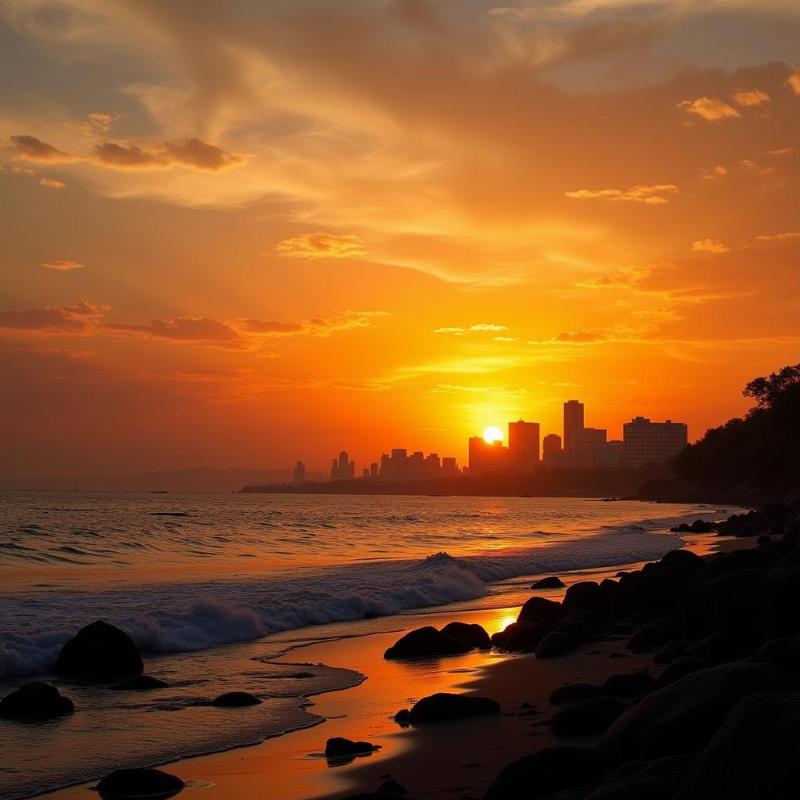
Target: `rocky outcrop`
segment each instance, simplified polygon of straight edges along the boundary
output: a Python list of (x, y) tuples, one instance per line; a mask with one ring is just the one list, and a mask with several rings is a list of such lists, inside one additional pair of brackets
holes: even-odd
[(476, 717), (487, 716), (499, 714), (501, 709), (499, 703), (490, 698), (446, 693), (439, 693), (420, 699), (411, 709), (407, 718), (410, 725), (417, 725)]
[(261, 704), (261, 700), (251, 693), (243, 691), (233, 691), (221, 694), (210, 702), (212, 706), (233, 708), (236, 707), (246, 707)]
[(121, 769), (113, 772), (101, 779), (96, 788), (102, 798), (132, 798), (151, 797), (164, 798), (176, 795), (184, 788), (184, 782), (176, 776), (156, 769), (139, 768), (135, 769)]
[(334, 737), (328, 739), (326, 743), (325, 752), (326, 758), (333, 760), (346, 759), (350, 759), (355, 757), (370, 754), (381, 747), (364, 741), (355, 741), (342, 737)]
[(472, 645), (439, 631), (431, 625), (411, 631), (402, 637), (392, 646), (385, 651), (384, 659), (401, 659), (410, 658), (433, 657), (461, 654), (473, 649)]
[(39, 720), (50, 719), (70, 714), (74, 711), (74, 704), (69, 698), (62, 696), (57, 688), (44, 682), (34, 681), (23, 685), (18, 689), (12, 692), (0, 701), (0, 718), (19, 720)]
[(55, 668), (57, 674), (76, 679), (90, 681), (109, 681), (125, 677), (139, 675), (143, 672), (143, 664), (138, 648), (128, 634), (111, 624), (99, 620), (86, 626), (64, 644), (58, 656)]

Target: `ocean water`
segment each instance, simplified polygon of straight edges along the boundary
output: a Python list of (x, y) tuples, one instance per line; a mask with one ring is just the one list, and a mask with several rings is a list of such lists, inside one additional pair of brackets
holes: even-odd
[[(169, 682), (169, 688), (141, 694), (61, 684), (79, 710), (70, 718), (35, 726), (0, 721), (0, 797), (20, 797), (97, 776), (120, 764), (143, 765), (248, 744), (322, 721), (307, 709), (309, 696), (354, 685), (365, 677), (332, 665), (297, 666), (286, 653), (317, 637), (314, 626), (339, 622), (339, 636), (369, 633), (368, 620), (387, 620), (400, 613), (458, 602), (460, 608), (505, 607), (525, 596), (530, 576), (628, 564), (657, 558), (683, 542), (668, 529), (679, 521), (720, 516), (722, 508), (569, 498), (380, 497), (291, 495), (97, 495), (0, 494), (0, 697), (31, 675), (47, 675), (63, 642), (83, 625), (101, 617), (126, 629), (146, 655), (147, 671)], [(204, 705), (217, 694), (232, 689), (249, 690), (265, 698), (264, 704), (231, 714)]]

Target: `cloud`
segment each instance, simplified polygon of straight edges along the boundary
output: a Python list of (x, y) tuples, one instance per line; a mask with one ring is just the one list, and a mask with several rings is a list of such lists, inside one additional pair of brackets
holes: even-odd
[(664, 195), (678, 193), (678, 187), (673, 184), (658, 184), (654, 185), (636, 185), (627, 189), (608, 188), (596, 190), (582, 189), (566, 192), (566, 196), (573, 199), (606, 199), (614, 201), (634, 202), (649, 205), (658, 205), (665, 204), (669, 201)]
[(516, 341), (516, 337), (502, 336), (495, 336), (492, 341), (503, 342), (508, 343)]
[(478, 323), (470, 326), (469, 330), (473, 332), (500, 332), (508, 330), (507, 326), (501, 324), (491, 323)]
[(107, 323), (103, 328), (114, 333), (142, 336), (146, 338), (164, 339), (187, 342), (211, 342), (233, 347), (241, 346), (240, 334), (227, 324), (207, 317), (179, 317), (173, 320), (154, 319), (149, 325), (118, 323)]
[(749, 108), (757, 107), (772, 102), (769, 94), (757, 89), (755, 90), (738, 90), (733, 95), (733, 99), (736, 104), (742, 107)]
[(796, 95), (800, 96), (800, 65), (797, 65), (785, 83), (794, 93)]
[(70, 271), (83, 268), (85, 265), (69, 260), (54, 260), (52, 261), (43, 262), (40, 266), (47, 269), (58, 271)]
[(30, 135), (14, 135), (9, 138), (17, 153), (18, 157), (26, 161), (51, 164), (60, 163), (70, 163), (75, 161), (74, 157), (50, 144)]
[(93, 112), (87, 115), (86, 124), (89, 130), (96, 130), (102, 132), (107, 132), (110, 130), (111, 124), (116, 115), (105, 113)]
[(706, 180), (712, 180), (723, 177), (729, 174), (729, 169), (722, 165), (716, 165), (713, 167), (702, 171), (702, 178)]
[(730, 252), (730, 247), (724, 243), (710, 238), (706, 238), (692, 242), (691, 252), (705, 252), (713, 254), (722, 254)]
[(463, 335), (466, 331), (466, 329), (462, 327), (454, 326), (444, 327), (437, 328), (432, 331), (435, 334), (447, 334), (459, 336)]
[(243, 162), (241, 157), (197, 138), (188, 138), (177, 142), (167, 142), (158, 148), (147, 149), (135, 144), (121, 144), (114, 142), (107, 142), (96, 145), (93, 151), (95, 161), (101, 165), (119, 169), (141, 170), (165, 169), (177, 165), (202, 170), (216, 172)]
[(602, 341), (607, 339), (606, 335), (602, 333), (593, 331), (569, 331), (561, 333), (555, 337), (555, 341), (560, 342), (581, 344)]
[(281, 257), (308, 260), (328, 258), (347, 258), (363, 256), (365, 252), (360, 237), (350, 234), (334, 234), (322, 232), (306, 234), (284, 240), (277, 245), (276, 250)]
[(708, 121), (716, 121), (741, 117), (740, 113), (732, 106), (718, 98), (701, 97), (694, 100), (686, 100), (678, 103), (678, 107), (684, 109), (688, 112), (700, 117)]
[(43, 187), (57, 190), (65, 188), (66, 184), (60, 180), (44, 177), (39, 180), (39, 185)]
[(252, 318), (238, 320), (238, 324), (244, 331), (258, 334), (289, 335), (303, 332), (304, 327), (301, 323), (293, 322), (286, 322), (274, 320), (263, 320)]
[(102, 315), (102, 309), (88, 303), (80, 303), (74, 306), (46, 307), (19, 311), (15, 310), (0, 312), (0, 329), (5, 329), (29, 332), (86, 333)]
[(764, 243), (780, 243), (796, 241), (800, 240), (800, 232), (789, 231), (768, 235), (759, 235), (754, 238), (754, 241)]

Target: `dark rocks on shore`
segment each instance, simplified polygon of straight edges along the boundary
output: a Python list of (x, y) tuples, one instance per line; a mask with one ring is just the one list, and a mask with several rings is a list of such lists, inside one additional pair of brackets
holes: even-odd
[(497, 646), (513, 652), (534, 652), (541, 641), (547, 633), (548, 628), (542, 624), (529, 622), (515, 622), (507, 626), (503, 631), (495, 633), (491, 638), (493, 644)]
[(125, 691), (142, 691), (166, 688), (170, 685), (161, 680), (149, 675), (140, 675), (126, 680), (114, 686), (114, 689)]
[(734, 800), (753, 800), (758, 797), (773, 800), (793, 800), (797, 797), (800, 774), (797, 758), (797, 750), (800, 739), (800, 692), (770, 692), (756, 694), (744, 699), (735, 707), (703, 753), (675, 796), (675, 800), (695, 800), (699, 798)]
[(395, 722), (396, 722), (403, 727), (408, 727), (410, 724), (410, 713), (409, 709), (402, 709), (395, 714), (393, 718)]
[(791, 675), (800, 677), (800, 636), (792, 636), (767, 641), (747, 658), (750, 662), (767, 662), (775, 664)]
[(513, 761), (504, 768), (483, 796), (483, 800), (535, 800), (548, 797), (563, 790), (590, 785), (600, 780), (615, 766), (614, 759), (593, 748), (558, 746), (544, 749)]
[(550, 694), (548, 702), (552, 705), (564, 705), (580, 701), (600, 695), (600, 687), (589, 683), (575, 683), (564, 685)]
[(709, 741), (734, 706), (744, 697), (759, 692), (796, 688), (797, 681), (774, 665), (765, 663), (731, 663), (694, 672), (640, 700), (616, 721), (601, 740), (599, 745), (602, 750), (624, 759), (649, 759), (701, 750)]
[(535, 590), (540, 589), (552, 589), (561, 588), (565, 586), (562, 580), (556, 576), (549, 576), (541, 579), (532, 584), (531, 589)]
[(671, 528), (671, 532), (692, 533), (707, 533), (715, 531), (717, 529), (718, 523), (710, 521), (706, 521), (701, 519), (697, 519), (690, 523), (682, 523)]
[(142, 674), (143, 664), (138, 648), (128, 634), (111, 624), (98, 620), (86, 626), (64, 644), (58, 656), (55, 668), (57, 674), (82, 680), (95, 681), (107, 681)]
[(673, 661), (667, 666), (655, 682), (654, 688), (659, 689), (671, 684), (692, 673), (711, 667), (711, 664), (703, 659), (696, 657), (688, 656), (684, 656)]
[(491, 698), (445, 693), (438, 693), (419, 700), (411, 709), (408, 716), (408, 722), (413, 725), (423, 724), (499, 714), (501, 710), (499, 703)]
[(658, 652), (653, 656), (653, 662), (661, 664), (667, 664), (684, 655), (692, 643), (688, 640), (670, 640), (664, 644)]
[(663, 620), (657, 620), (646, 624), (634, 633), (628, 640), (626, 644), (627, 649), (638, 653), (651, 651), (663, 646), (670, 640), (673, 634), (672, 626), (667, 622)]
[(442, 635), (447, 636), (463, 643), (471, 648), (484, 649), (490, 649), (492, 645), (491, 639), (489, 635), (481, 625), (474, 623), (450, 622), (441, 631)]
[(556, 624), (566, 617), (567, 611), (565, 607), (560, 603), (540, 597), (534, 596), (525, 602), (521, 609), (516, 622), (538, 624), (548, 628)]
[(626, 763), (615, 770), (588, 796), (587, 800), (672, 800), (676, 791), (697, 760), (694, 753), (664, 758), (652, 761), (637, 761)]
[(630, 698), (636, 697), (650, 690), (655, 682), (653, 678), (647, 671), (638, 671), (631, 673), (623, 673), (611, 676), (604, 682), (600, 688), (602, 693), (611, 697)]
[(328, 739), (326, 743), (325, 752), (325, 757), (332, 760), (345, 759), (351, 759), (357, 756), (361, 756), (370, 754), (381, 747), (364, 741), (355, 741), (342, 737), (334, 737)]
[(556, 631), (552, 631), (545, 636), (540, 642), (535, 651), (537, 658), (542, 659), (559, 657), (563, 656), (576, 649), (579, 643), (577, 639), (570, 634)]
[(550, 726), (554, 734), (561, 737), (596, 735), (605, 732), (611, 724), (625, 711), (628, 706), (626, 702), (617, 698), (605, 696), (597, 696), (581, 700), (566, 706), (554, 714), (550, 722)]
[(251, 706), (261, 704), (261, 700), (251, 693), (243, 691), (231, 691), (220, 695), (211, 701), (211, 705), (217, 707), (225, 707), (230, 708)]
[(27, 721), (45, 720), (74, 713), (74, 704), (69, 698), (62, 696), (57, 688), (44, 682), (34, 681), (25, 684), (5, 697), (0, 702), (0, 718)]
[(611, 611), (613, 600), (613, 595), (616, 591), (618, 584), (612, 581), (604, 581), (600, 583), (589, 581), (583, 581), (570, 585), (564, 597), (563, 605), (567, 612), (580, 609), (593, 611), (601, 616), (605, 616)]
[(135, 769), (120, 769), (113, 772), (101, 779), (96, 788), (102, 798), (150, 797), (164, 798), (173, 796), (179, 793), (185, 786), (184, 782), (176, 776), (156, 769), (142, 768)]
[(397, 659), (444, 656), (449, 655), (462, 654), (471, 650), (474, 646), (439, 631), (431, 625), (411, 631), (402, 637), (391, 647), (384, 652), (384, 659)]

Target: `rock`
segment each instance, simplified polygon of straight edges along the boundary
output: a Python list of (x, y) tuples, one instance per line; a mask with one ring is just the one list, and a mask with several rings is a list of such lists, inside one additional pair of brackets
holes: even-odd
[(329, 759), (348, 759), (363, 755), (370, 754), (381, 747), (364, 741), (355, 741), (341, 737), (334, 737), (327, 740), (325, 750), (325, 756)]
[(536, 649), (536, 657), (542, 659), (551, 658), (564, 656), (573, 650), (578, 646), (578, 641), (572, 636), (566, 633), (555, 632), (551, 632), (542, 639)]
[(702, 658), (713, 664), (719, 664), (725, 662), (744, 660), (743, 655), (749, 650), (748, 645), (743, 642), (736, 632), (724, 631), (712, 635), (691, 644), (686, 650), (685, 656)]
[(407, 709), (402, 709), (395, 714), (393, 718), (395, 722), (404, 727), (407, 727), (410, 723), (410, 711)]
[(792, 636), (767, 641), (745, 660), (752, 662), (767, 662), (775, 664), (790, 674), (800, 677), (800, 636)]
[(692, 551), (685, 548), (679, 548), (669, 552), (662, 557), (658, 563), (662, 566), (679, 567), (691, 567), (697, 570), (705, 566), (706, 560)]
[[(582, 581), (571, 585), (568, 589), (563, 600), (563, 607), (568, 611), (579, 609), (585, 609), (593, 611), (601, 615), (607, 614), (610, 609), (611, 601), (611, 592), (607, 586), (602, 586), (596, 582), (590, 581)], [(608, 581), (616, 588), (616, 583)]]
[(74, 704), (69, 698), (62, 696), (57, 688), (44, 682), (34, 681), (25, 684), (18, 689), (12, 692), (0, 701), (0, 717), (8, 719), (21, 720), (40, 720), (49, 719), (73, 713), (74, 709)]
[(539, 644), (546, 634), (548, 629), (539, 623), (515, 622), (506, 627), (504, 631), (495, 634), (492, 638), (492, 642), (497, 646), (513, 652), (534, 652)]
[(660, 689), (692, 673), (700, 670), (709, 668), (711, 664), (703, 659), (690, 656), (687, 656), (676, 659), (667, 666), (655, 682), (655, 688)]
[(797, 796), (799, 771), (797, 757), (797, 744), (800, 739), (800, 694), (796, 692), (771, 692), (752, 695), (742, 700), (731, 712), (722, 726), (701, 755), (695, 767), (682, 783), (674, 800), (754, 800), (759, 797), (774, 800), (794, 800)]
[(114, 689), (126, 691), (133, 691), (152, 690), (162, 688), (166, 688), (170, 685), (152, 676), (146, 675), (141, 675), (129, 679), (113, 687)]
[(232, 691), (220, 695), (210, 702), (212, 706), (233, 708), (236, 707), (243, 707), (261, 704), (262, 701), (251, 693), (243, 691)]
[(684, 655), (687, 649), (692, 643), (688, 640), (670, 640), (663, 645), (653, 658), (655, 663), (668, 663)]
[(138, 648), (128, 634), (118, 628), (103, 621), (99, 620), (86, 626), (64, 644), (58, 656), (55, 669), (57, 674), (83, 680), (103, 681), (141, 674), (143, 670), (143, 664)]
[(697, 761), (697, 757), (693, 754), (668, 757), (652, 761), (640, 761), (624, 764), (608, 776), (599, 787), (589, 794), (587, 800), (662, 800), (672, 800), (676, 790)]
[(420, 699), (410, 710), (408, 719), (410, 724), (414, 725), (499, 714), (501, 709), (499, 703), (490, 698), (446, 693), (439, 693)]
[(557, 792), (594, 783), (604, 777), (614, 765), (613, 759), (594, 748), (559, 746), (544, 749), (511, 762), (500, 773), (484, 794), (483, 800), (534, 800), (551, 797)]
[(683, 523), (680, 524), (671, 528), (671, 532), (704, 533), (709, 533), (715, 531), (717, 528), (718, 523), (706, 521), (700, 519), (696, 519), (691, 524)]
[(180, 792), (184, 787), (184, 782), (176, 776), (156, 769), (120, 769), (113, 772), (101, 779), (96, 788), (102, 798), (145, 797), (170, 797)]
[(566, 684), (555, 691), (548, 697), (551, 705), (563, 705), (573, 703), (598, 696), (600, 691), (598, 686), (586, 683)]
[(654, 621), (645, 625), (630, 637), (626, 644), (626, 648), (636, 652), (649, 652), (663, 645), (670, 639), (672, 632), (669, 626), (664, 621)]
[(393, 779), (389, 778), (380, 785), (377, 792), (380, 793), (401, 797), (407, 795), (407, 789), (403, 786)]
[(517, 622), (535, 623), (543, 626), (547, 628), (551, 627), (561, 621), (565, 617), (567, 612), (564, 606), (560, 603), (540, 597), (532, 597), (523, 605), (518, 616)]
[(535, 590), (538, 589), (552, 589), (565, 587), (565, 585), (561, 579), (556, 576), (549, 576), (541, 579), (532, 584), (531, 589)]
[(698, 559), (700, 563), (681, 564), (659, 563), (648, 565), (626, 583), (620, 608), (623, 614), (638, 614), (651, 617), (657, 616), (673, 610), (678, 600), (693, 580), (705, 563), (702, 559)]
[(550, 722), (550, 726), (554, 734), (562, 737), (596, 735), (605, 732), (611, 723), (619, 717), (629, 705), (620, 699), (604, 696), (597, 696), (576, 702), (561, 709), (554, 714)]
[(571, 636), (578, 641), (585, 641), (591, 636), (594, 631), (594, 627), (589, 623), (585, 621), (577, 619), (565, 619), (551, 629), (550, 633), (563, 633)]
[(629, 698), (638, 696), (648, 691), (653, 686), (654, 680), (650, 674), (644, 671), (613, 675), (606, 680), (600, 688), (600, 693), (607, 696), (622, 698)]
[(490, 649), (492, 644), (490, 636), (482, 626), (478, 624), (471, 624), (459, 622), (451, 622), (444, 627), (441, 631), (442, 635), (450, 637), (472, 648), (485, 649)]
[(599, 746), (603, 751), (627, 760), (636, 759), (651, 759), (669, 755), (699, 751), (708, 743), (730, 711), (741, 698), (757, 692), (789, 689), (796, 686), (796, 680), (772, 664), (731, 663), (694, 672), (667, 686), (644, 697), (616, 720), (601, 740)]
[(394, 659), (432, 657), (461, 654), (469, 651), (473, 647), (459, 640), (443, 634), (430, 625), (412, 631), (402, 637), (391, 647), (384, 652), (384, 659)]

